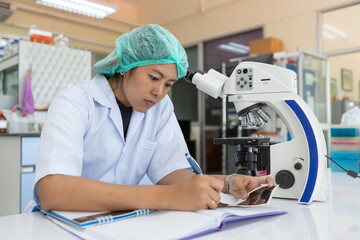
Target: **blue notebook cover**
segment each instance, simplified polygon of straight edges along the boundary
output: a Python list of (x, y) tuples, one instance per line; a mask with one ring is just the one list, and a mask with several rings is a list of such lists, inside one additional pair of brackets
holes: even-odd
[(123, 220), (129, 218), (142, 216), (148, 214), (153, 210), (149, 209), (131, 210), (123, 211), (119, 211), (97, 212), (81, 212), (75, 211), (77, 212), (67, 211), (58, 211), (44, 210), (38, 205), (33, 208), (32, 212), (40, 211), (47, 215), (62, 221), (69, 224), (74, 225), (78, 227), (85, 228), (83, 227), (93, 226), (110, 223), (114, 221)]

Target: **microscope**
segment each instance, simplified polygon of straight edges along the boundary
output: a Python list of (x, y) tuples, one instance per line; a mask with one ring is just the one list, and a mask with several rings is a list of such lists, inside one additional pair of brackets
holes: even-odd
[(325, 201), (327, 197), (327, 161), (326, 156), (327, 152), (326, 145), (322, 129), (315, 115), (307, 104), (297, 93), (297, 77), (294, 71), (273, 65), (251, 62), (242, 62), (235, 68), (230, 77), (224, 75), (212, 69), (205, 73), (198, 71), (189, 71), (184, 79), (195, 84), (198, 89), (215, 98), (222, 97), (233, 103), (242, 126), (260, 126), (267, 123), (271, 118), (264, 109), (264, 105), (272, 108), (280, 117), (288, 129), (291, 139), (284, 142), (271, 142), (269, 138), (262, 137), (218, 138), (214, 139), (214, 144), (225, 144), (237, 146), (236, 157), (236, 173), (257, 176), (259, 172), (265, 172), (265, 174), (273, 177), (279, 186), (273, 197), (296, 199), (302, 204), (309, 204), (313, 201)]

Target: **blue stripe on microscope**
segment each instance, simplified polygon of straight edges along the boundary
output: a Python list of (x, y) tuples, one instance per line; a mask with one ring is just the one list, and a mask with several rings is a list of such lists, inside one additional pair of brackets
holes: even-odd
[(293, 111), (296, 115), (301, 123), (304, 131), (307, 138), (308, 145), (310, 158), (309, 165), (309, 170), (308, 177), (306, 185), (304, 192), (299, 201), (300, 202), (306, 203), (310, 202), (311, 197), (314, 191), (318, 170), (318, 154), (317, 145), (314, 133), (311, 125), (307, 117), (295, 100), (285, 100), (285, 101)]

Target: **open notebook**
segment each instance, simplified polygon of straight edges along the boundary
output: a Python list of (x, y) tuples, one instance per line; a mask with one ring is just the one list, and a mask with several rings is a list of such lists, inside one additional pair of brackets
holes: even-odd
[(137, 218), (131, 218), (124, 221), (118, 221), (108, 224), (83, 228), (73, 227), (62, 222), (54, 218), (50, 218), (60, 226), (84, 239), (100, 239), (104, 240), (123, 239), (154, 239), (158, 240), (165, 239), (187, 239), (202, 235), (210, 232), (222, 230), (227, 222), (238, 221), (245, 219), (284, 214), (285, 212), (267, 206), (265, 207), (248, 208), (230, 207), (225, 207), (214, 210), (200, 210), (195, 212), (187, 211), (175, 211), (159, 210), (153, 211), (148, 215)]
[(149, 209), (145, 209), (126, 211), (119, 211), (97, 212), (87, 212), (65, 211), (50, 211), (44, 210), (39, 206), (35, 206), (32, 212), (40, 211), (53, 218), (57, 219), (66, 223), (67, 224), (82, 228), (86, 227), (110, 223), (114, 221), (123, 220), (129, 218), (142, 216), (147, 214), (153, 211)]

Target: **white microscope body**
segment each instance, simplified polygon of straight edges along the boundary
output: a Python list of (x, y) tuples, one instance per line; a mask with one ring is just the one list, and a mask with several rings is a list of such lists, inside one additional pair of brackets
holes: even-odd
[(213, 70), (205, 74), (195, 73), (192, 78), (192, 82), (201, 90), (215, 98), (228, 96), (229, 102), (233, 102), (238, 113), (244, 109), (258, 103), (266, 104), (272, 108), (281, 118), (289, 131), (291, 136), (291, 140), (284, 142), (270, 145), (270, 175), (275, 179), (284, 180), (286, 183), (283, 188), (278, 188), (274, 195), (275, 197), (297, 199), (299, 203), (308, 204), (314, 200), (319, 201), (325, 201), (327, 197), (327, 161), (326, 156), (327, 152), (326, 145), (322, 129), (315, 115), (303, 99), (297, 95), (297, 82), (296, 75), (293, 71), (280, 67), (261, 63), (247, 62), (242, 62), (235, 69), (229, 78)]

